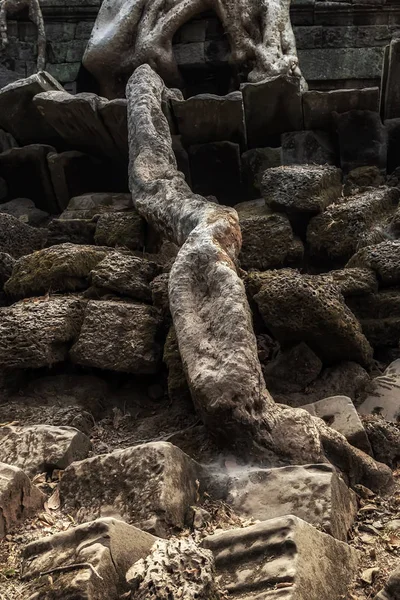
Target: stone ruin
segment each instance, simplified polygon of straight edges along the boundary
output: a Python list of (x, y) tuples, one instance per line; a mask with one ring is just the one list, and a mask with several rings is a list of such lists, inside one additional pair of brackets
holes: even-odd
[[(398, 556), (400, 522), (389, 518), (397, 510), (400, 445), (400, 12), (396, 3), (286, 0), (141, 0), (29, 1), (1, 0), (0, 11), (0, 419), (0, 598), (99, 600), (137, 599), (396, 600), (400, 595), (399, 576), (388, 552)], [(372, 533), (383, 543), (370, 549)]]

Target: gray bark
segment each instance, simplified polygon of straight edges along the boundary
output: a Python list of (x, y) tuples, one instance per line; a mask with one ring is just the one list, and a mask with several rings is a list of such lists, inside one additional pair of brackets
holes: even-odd
[(250, 311), (242, 281), (238, 276), (235, 263), (241, 246), (241, 234), (236, 210), (209, 202), (192, 192), (177, 169), (168, 123), (160, 107), (166, 90), (162, 79), (147, 65), (143, 65), (135, 71), (127, 86), (130, 163), (129, 171), (132, 196), (138, 212), (164, 236), (179, 246), (180, 250), (170, 273), (169, 284), (170, 306), (183, 363), (195, 405), (211, 432), (248, 455), (262, 459), (272, 453), (298, 464), (331, 460), (347, 473), (352, 483), (361, 482), (373, 488), (385, 487), (391, 480), (391, 470), (350, 445), (343, 436), (326, 426), (324, 422), (299, 409), (293, 409), (276, 404), (266, 389), (260, 367)]
[(102, 95), (113, 97), (124, 94), (123, 83), (139, 65), (147, 63), (163, 78), (167, 85), (179, 87), (181, 82), (172, 47), (172, 40), (175, 33), (184, 23), (204, 11), (213, 9), (221, 20), (231, 44), (231, 60), (235, 65), (252, 64), (252, 69), (248, 78), (251, 82), (261, 81), (269, 76), (284, 74), (300, 77), (295, 40), (290, 20), (290, 0), (104, 0), (83, 60), (85, 67), (99, 80)]

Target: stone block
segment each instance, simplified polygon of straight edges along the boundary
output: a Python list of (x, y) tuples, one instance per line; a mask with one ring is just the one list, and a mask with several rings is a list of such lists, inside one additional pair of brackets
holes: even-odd
[[(379, 80), (381, 73), (382, 63), (384, 51), (383, 47), (360, 48), (348, 47), (342, 48), (318, 48), (298, 51), (299, 64), (303, 74), (307, 81), (324, 81), (339, 80), (340, 82), (344, 80)], [(329, 15), (340, 6), (347, 6), (351, 11), (355, 11), (351, 4), (338, 3), (337, 0), (331, 3), (332, 8)], [(316, 5), (323, 5), (323, 9), (327, 10), (328, 2), (317, 2)], [(318, 26), (324, 23), (319, 23), (315, 20)]]
[(36, 226), (40, 225), (49, 218), (49, 214), (46, 212), (36, 208), (34, 202), (27, 198), (16, 198), (16, 199), (0, 204), (0, 212), (11, 215), (23, 222), (33, 226)]
[(62, 90), (61, 85), (48, 73), (42, 71), (31, 76), (25, 79), (21, 79), (8, 85), (0, 90), (0, 127), (11, 134), (20, 144), (41, 143), (57, 143), (60, 139), (53, 127), (46, 122), (41, 115), (32, 101), (35, 95), (52, 90)]
[(346, 305), (338, 287), (311, 275), (302, 275), (298, 272), (290, 269), (284, 269), (277, 271), (267, 271), (263, 273), (250, 273), (247, 278), (249, 290), (258, 307), (265, 324), (281, 345), (289, 345), (304, 342), (327, 364), (345, 360), (353, 361), (368, 366), (372, 358), (372, 350), (361, 330), (361, 326)]
[(285, 394), (304, 391), (319, 375), (322, 369), (322, 363), (318, 356), (304, 343), (302, 342), (286, 350), (281, 351), (276, 358), (269, 361), (262, 368), (265, 381), (268, 389), (275, 398), (275, 394)]
[(39, 473), (52, 471), (54, 469), (66, 469), (72, 462), (86, 458), (91, 447), (90, 439), (81, 432), (72, 427), (58, 427), (46, 425), (18, 426), (9, 425), (0, 428), (0, 461), (23, 469), (27, 475), (32, 476)]
[(65, 91), (55, 91), (37, 94), (33, 101), (37, 109), (46, 121), (68, 145), (75, 149), (99, 156), (118, 160), (118, 150), (109, 132), (105, 127), (99, 112), (99, 107), (108, 101), (92, 93), (83, 93), (72, 95)]
[(301, 407), (312, 415), (322, 419), (331, 427), (346, 437), (351, 444), (369, 454), (371, 454), (371, 447), (367, 436), (359, 416), (351, 399), (345, 396), (335, 396), (326, 398), (314, 403), (305, 405)]
[(293, 232), (288, 217), (283, 214), (274, 213), (266, 206), (264, 199), (260, 199), (241, 203), (235, 206), (238, 213), (242, 235), (242, 246), (240, 256), (240, 261), (243, 268), (247, 270), (252, 269), (264, 270), (283, 266), (292, 248), (294, 240)]
[(201, 467), (178, 448), (167, 442), (153, 442), (115, 451), (109, 454), (98, 455), (73, 464), (65, 471), (60, 486), (60, 495), (63, 507), (80, 522), (103, 516), (118, 516), (124, 520), (156, 535), (166, 537), (172, 528), (183, 528), (186, 522), (188, 509), (196, 501), (199, 483), (195, 481), (201, 476)]
[(263, 174), (261, 186), (261, 190), (267, 204), (271, 209), (284, 212), (290, 216), (302, 215), (311, 216), (324, 211), (327, 206), (340, 198), (342, 189), (341, 180), (341, 171), (335, 167), (326, 165), (291, 165), (267, 169)]
[(49, 224), (46, 245), (48, 246), (57, 245), (65, 243), (89, 245), (94, 245), (94, 236), (96, 227), (96, 223), (91, 221), (90, 219), (71, 219), (67, 220), (57, 219), (53, 219)]
[(318, 464), (316, 465), (292, 466), (268, 469), (253, 467), (248, 468), (239, 466), (228, 469), (224, 479), (224, 500), (233, 508), (234, 512), (244, 518), (264, 521), (287, 515), (293, 515), (323, 530), (339, 540), (346, 541), (348, 532), (352, 527), (357, 511), (356, 495), (346, 485), (331, 465)]
[(374, 414), (379, 415), (388, 421), (392, 421), (398, 423), (400, 422), (400, 358), (389, 365), (382, 376), (377, 377), (373, 380), (371, 388), (367, 397), (362, 404), (358, 407), (358, 411), (363, 415)]
[(341, 114), (354, 109), (361, 110), (379, 111), (379, 87), (372, 88), (334, 90), (326, 92), (324, 91), (312, 91), (304, 92), (302, 97), (304, 118), (304, 125), (307, 130), (324, 130), (329, 131), (333, 130), (335, 126), (333, 118), (333, 113)]
[(328, 273), (319, 275), (321, 278), (337, 285), (344, 297), (363, 296), (377, 292), (378, 288), (378, 282), (376, 276), (373, 271), (367, 268), (349, 267), (345, 267), (347, 268), (330, 271)]
[(194, 43), (177, 44), (173, 46), (173, 50), (176, 62), (182, 68), (205, 68), (205, 42), (192, 42)]
[(105, 127), (112, 139), (119, 153), (118, 158), (127, 164), (128, 159), (128, 136), (127, 113), (127, 99), (116, 99), (114, 100), (100, 104), (98, 108), (99, 114), (103, 122)]
[(28, 198), (32, 200), (38, 208), (50, 213), (59, 213), (58, 206), (54, 192), (47, 161), (48, 154), (55, 151), (53, 147), (46, 145), (36, 144), (32, 144), (19, 148), (13, 148), (0, 154), (0, 175), (6, 182), (8, 189), (9, 198)]
[(357, 267), (374, 270), (379, 282), (380, 287), (392, 286), (396, 286), (400, 285), (400, 240), (387, 240), (374, 245), (363, 247), (355, 253), (347, 264), (348, 267)]
[(383, 90), (382, 95), (381, 108), (384, 119), (391, 119), (400, 117), (400, 86), (399, 82), (400, 76), (400, 40), (396, 39), (393, 39), (390, 44), (388, 52), (388, 60), (387, 69), (382, 81)]
[(205, 538), (202, 545), (213, 552), (214, 556), (218, 580), (222, 589), (226, 589), (230, 596), (235, 600), (261, 599), (282, 600), (307, 600), (325, 598), (331, 600), (340, 600), (346, 596), (357, 565), (357, 554), (346, 544), (336, 540), (332, 537), (319, 531), (295, 516), (285, 516), (262, 522), (246, 528), (229, 530)]
[(365, 335), (371, 344), (375, 347), (381, 347), (398, 348), (400, 337), (400, 294), (398, 288), (383, 289), (375, 293), (360, 297), (350, 297), (345, 300), (359, 321)]
[(95, 234), (95, 240), (96, 244), (113, 247), (118, 246), (124, 247), (133, 250), (139, 250), (143, 249), (145, 242), (145, 220), (134, 210), (128, 213), (122, 212), (113, 212), (102, 214), (98, 217)]
[[(16, 303), (9, 307), (0, 308), (0, 367), (5, 368), (18, 368), (22, 369), (48, 367), (65, 359), (71, 343), (78, 335), (83, 318), (83, 303), (74, 296), (66, 297), (58, 296), (47, 299), (43, 298), (36, 298)], [(42, 324), (46, 322), (46, 328)]]
[(213, 195), (218, 199), (220, 203), (232, 206), (240, 200), (241, 192), (241, 181), (240, 152), (239, 145), (228, 141), (223, 141), (191, 146), (188, 151), (189, 155), (192, 184), (192, 188), (194, 192), (205, 196)]
[(246, 83), (241, 86), (243, 97), (247, 134), (248, 148), (255, 148), (269, 145), (268, 140), (273, 136), (288, 131), (296, 131), (304, 129), (303, 124), (300, 85), (300, 79), (287, 76), (275, 76), (267, 79), (260, 83)]
[(131, 194), (123, 193), (88, 193), (83, 195), (71, 198), (65, 211), (61, 214), (60, 219), (66, 220), (75, 219), (90, 219), (94, 216), (104, 213), (123, 212), (133, 211), (133, 203)]
[(334, 165), (338, 162), (335, 149), (330, 135), (326, 132), (320, 131), (302, 131), (298, 132), (293, 132), (283, 133), (281, 137), (281, 152), (283, 165), (308, 164), (320, 164), (318, 165), (330, 164)]
[(158, 312), (152, 306), (135, 303), (126, 303), (115, 301), (89, 301), (80, 333), (76, 342), (69, 353), (73, 362), (80, 365), (115, 371), (139, 374), (157, 373), (161, 356), (161, 349), (157, 340), (157, 336), (161, 323)]
[(43, 507), (46, 497), (36, 486), (32, 484), (28, 476), (20, 468), (4, 463), (0, 463), (0, 540), (16, 526), (20, 524), (25, 518), (33, 517)]
[(105, 258), (94, 267), (91, 271), (90, 279), (93, 286), (102, 289), (115, 292), (121, 295), (131, 297), (135, 299), (150, 302), (152, 299), (152, 294), (150, 286), (151, 281), (160, 273), (160, 267), (155, 263), (142, 258), (137, 257), (129, 253), (117, 252), (110, 252)]
[(14, 258), (18, 258), (42, 248), (45, 242), (45, 231), (42, 229), (31, 227), (10, 214), (0, 213), (0, 252), (9, 254)]
[(384, 122), (387, 134), (387, 169), (388, 173), (392, 173), (396, 168), (400, 166), (400, 118), (393, 119), (389, 119)]
[(59, 154), (53, 152), (47, 155), (48, 166), (53, 187), (60, 213), (66, 209), (71, 198), (89, 193), (103, 192), (111, 187), (108, 165), (100, 159), (78, 151), (65, 151)]
[[(21, 575), (24, 580), (33, 580), (33, 590), (37, 582), (40, 596), (44, 598), (72, 597), (76, 600), (108, 600), (118, 598), (128, 590), (125, 576), (132, 564), (148, 555), (157, 538), (121, 521), (111, 518), (102, 518), (32, 542), (24, 548)], [(51, 579), (44, 580), (40, 575), (44, 572), (55, 570)], [(81, 569), (67, 569), (70, 564), (81, 564)]]
[(354, 110), (335, 116), (339, 143), (340, 157), (340, 162), (342, 170), (346, 173), (358, 167), (367, 166), (377, 166), (382, 172), (386, 172), (387, 158), (387, 134), (378, 113), (371, 111)]
[(15, 263), (15, 259), (7, 253), (3, 252), (0, 252), (0, 289), (2, 289), (5, 283), (11, 275), (13, 267)]
[(65, 85), (66, 84), (74, 81), (77, 79), (81, 66), (81, 61), (76, 62), (51, 63), (47, 63), (46, 67), (50, 75), (52, 75), (56, 80)]
[(177, 123), (179, 133), (182, 137), (182, 141), (185, 146), (222, 141), (238, 143), (243, 151), (246, 145), (246, 136), (242, 93), (234, 92), (225, 96), (219, 96), (211, 94), (201, 94), (183, 101), (172, 101), (173, 112)]

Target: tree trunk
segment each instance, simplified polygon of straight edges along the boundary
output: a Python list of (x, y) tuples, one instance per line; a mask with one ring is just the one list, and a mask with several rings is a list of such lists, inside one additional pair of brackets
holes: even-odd
[(96, 78), (100, 84), (102, 94), (110, 98), (124, 95), (126, 80), (139, 65), (147, 63), (160, 75), (169, 86), (180, 87), (182, 82), (172, 49), (173, 36), (179, 28), (192, 18), (207, 10), (214, 10), (220, 19), (231, 44), (231, 62), (239, 67), (248, 63), (253, 66), (248, 76), (249, 81), (259, 81), (269, 76), (284, 74), (296, 76), (306, 85), (299, 70), (295, 40), (290, 21), (290, 0), (104, 0), (95, 24), (83, 61), (84, 65)]
[(275, 404), (265, 387), (258, 356), (251, 315), (243, 283), (238, 276), (235, 263), (241, 247), (241, 234), (237, 214), (234, 209), (214, 204), (193, 193), (177, 169), (168, 123), (160, 107), (166, 91), (163, 81), (148, 65), (143, 65), (135, 71), (127, 86), (130, 163), (129, 172), (131, 193), (138, 212), (164, 236), (178, 245), (180, 249), (170, 274), (169, 285), (170, 306), (184, 368), (196, 408), (211, 432), (250, 457), (260, 459), (273, 454), (297, 464), (331, 461), (348, 474), (351, 483), (361, 482), (376, 489), (386, 486), (391, 480), (391, 470), (350, 445), (344, 437), (304, 411)]

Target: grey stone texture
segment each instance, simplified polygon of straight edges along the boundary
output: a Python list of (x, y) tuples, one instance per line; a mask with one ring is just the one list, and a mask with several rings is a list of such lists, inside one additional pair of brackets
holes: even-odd
[(400, 61), (400, 39), (394, 39), (391, 42), (387, 50), (388, 54), (387, 59), (387, 67), (384, 71), (382, 79), (382, 90), (381, 108), (384, 119), (391, 119), (400, 117), (400, 87), (399, 83), (400, 73), (400, 69), (399, 65)]
[(0, 540), (15, 527), (21, 524), (24, 519), (32, 517), (43, 508), (46, 497), (30, 480), (23, 470), (15, 466), (0, 462)]
[(16, 198), (7, 202), (0, 204), (0, 212), (14, 216), (19, 220), (29, 225), (36, 226), (44, 223), (49, 218), (49, 214), (45, 211), (36, 208), (35, 203), (28, 198)]
[(9, 254), (14, 258), (18, 258), (42, 248), (46, 239), (44, 230), (31, 227), (10, 214), (0, 213), (0, 251)]
[(157, 337), (161, 323), (161, 319), (156, 309), (148, 305), (130, 302), (100, 300), (98, 301), (89, 301), (86, 308), (83, 323), (77, 340), (70, 351), (71, 360), (80, 365), (122, 372), (138, 374), (148, 374), (157, 372), (161, 356), (161, 349)]
[[(47, 537), (41, 538), (27, 545), (24, 549), (21, 575), (24, 580), (33, 580), (33, 591), (35, 587), (35, 580), (39, 582), (38, 587), (41, 597), (51, 600), (62, 597), (72, 597), (78, 600), (109, 600), (118, 598), (129, 590), (125, 577), (132, 564), (148, 555), (157, 538), (119, 520), (111, 518), (102, 518)], [(48, 579), (43, 587), (43, 579), (38, 576), (42, 573), (53, 569), (61, 570), (54, 579)], [(62, 570), (70, 564), (84, 564), (82, 569)]]
[(364, 247), (357, 251), (348, 262), (347, 267), (358, 267), (368, 269), (374, 271), (379, 282), (380, 287), (388, 287), (400, 285), (400, 240), (386, 240), (374, 245)]
[(131, 194), (125, 193), (89, 193), (71, 198), (66, 208), (59, 218), (66, 220), (73, 219), (90, 219), (94, 216), (102, 213), (121, 212), (133, 211), (133, 204)]
[(377, 293), (370, 294), (362, 297), (349, 297), (345, 300), (358, 319), (369, 342), (375, 347), (389, 347), (394, 348), (398, 347), (400, 336), (400, 291), (398, 287), (379, 290)]
[(65, 469), (74, 461), (86, 458), (91, 447), (90, 439), (81, 432), (72, 427), (58, 427), (46, 425), (18, 426), (8, 425), (0, 428), (0, 461), (21, 468), (27, 475), (31, 476), (56, 469)]
[(297, 132), (291, 132), (283, 133), (281, 137), (281, 143), (282, 147), (281, 152), (283, 165), (310, 164), (330, 164), (334, 165), (338, 162), (334, 145), (331, 137), (328, 132), (320, 131), (301, 131)]
[(196, 481), (201, 475), (201, 467), (179, 449), (168, 442), (153, 442), (115, 451), (109, 454), (98, 455), (71, 465), (65, 472), (60, 485), (60, 495), (63, 507), (80, 522), (103, 516), (115, 516), (162, 537), (167, 537), (172, 528), (184, 529), (189, 507), (196, 502), (199, 487)]
[(400, 358), (388, 366), (383, 375), (376, 377), (373, 381), (367, 397), (357, 410), (363, 415), (374, 414), (382, 416), (384, 419), (398, 423), (400, 422)]
[[(346, 544), (336, 540), (332, 537), (319, 531), (295, 516), (284, 516), (259, 523), (246, 528), (229, 530), (206, 537), (203, 542), (203, 546), (211, 550), (214, 555), (218, 580), (222, 588), (226, 590), (234, 600), (246, 600), (250, 597), (269, 597), (281, 600), (308, 600), (313, 597), (339, 600), (345, 595), (357, 565), (356, 553)], [(278, 582), (284, 582), (286, 586), (276, 587)]]
[(313, 381), (315, 381), (321, 372), (323, 366), (322, 362), (316, 354), (303, 342), (279, 352), (277, 357), (267, 362), (263, 367), (263, 374), (268, 389), (275, 398), (275, 394), (289, 394), (295, 392), (300, 392), (308, 388)]
[(225, 501), (232, 507), (235, 513), (245, 518), (263, 521), (287, 515), (294, 515), (332, 535), (337, 539), (346, 541), (348, 532), (352, 527), (357, 511), (357, 504), (355, 495), (346, 485), (331, 465), (305, 465), (266, 469), (254, 467), (239, 467), (227, 472), (227, 493)]
[(245, 189), (251, 198), (259, 198), (261, 194), (260, 189), (262, 177), (265, 170), (272, 167), (277, 167), (281, 165), (281, 148), (255, 148), (242, 154), (241, 159), (243, 184)]
[(356, 409), (351, 399), (345, 396), (332, 396), (311, 404), (303, 405), (302, 408), (314, 416), (321, 418), (331, 427), (344, 435), (352, 445), (371, 455), (371, 447), (368, 438)]
[(241, 86), (245, 113), (248, 145), (249, 149), (265, 146), (269, 137), (288, 131), (303, 130), (303, 121), (300, 86), (299, 79), (283, 76), (269, 77), (261, 83), (246, 83)]
[(101, 214), (97, 221), (95, 233), (95, 244), (114, 247), (118, 246), (127, 248), (131, 250), (142, 250), (145, 244), (145, 220), (135, 211), (133, 210), (128, 213), (122, 212), (113, 212)]

